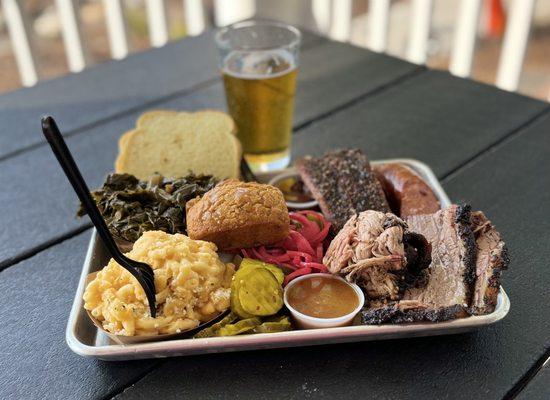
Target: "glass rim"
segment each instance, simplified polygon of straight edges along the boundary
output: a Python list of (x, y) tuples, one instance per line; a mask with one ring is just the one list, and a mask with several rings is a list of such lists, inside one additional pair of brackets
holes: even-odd
[[(295, 27), (289, 24), (282, 22), (269, 20), (256, 19), (252, 20), (241, 21), (218, 29), (215, 35), (215, 40), (218, 46), (222, 48), (230, 48), (236, 50), (248, 51), (255, 50), (259, 51), (262, 50), (268, 50), (277, 49), (283, 47), (292, 47), (300, 44), (302, 36), (301, 32)], [(294, 38), (287, 43), (281, 44), (274, 46), (261, 46), (249, 45), (229, 46), (228, 41), (221, 38), (231, 31), (243, 28), (255, 27), (253, 26), (265, 26), (279, 28), (283, 29), (294, 34)]]

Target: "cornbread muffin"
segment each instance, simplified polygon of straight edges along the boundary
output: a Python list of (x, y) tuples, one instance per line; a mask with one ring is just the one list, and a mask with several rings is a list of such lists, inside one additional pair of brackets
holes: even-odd
[(194, 199), (187, 203), (187, 230), (190, 238), (213, 242), (222, 250), (237, 249), (276, 243), (286, 238), (289, 233), (289, 216), (282, 192), (277, 188), (270, 185), (232, 180), (227, 180), (222, 182), (199, 199)]
[(156, 293), (157, 317), (152, 319), (145, 293), (137, 281), (131, 274), (112, 259), (95, 277), (87, 286), (84, 293), (84, 306), (106, 331), (117, 335), (130, 336), (156, 335), (177, 333), (192, 329), (227, 309), (230, 303), (230, 286), (235, 266), (231, 264), (224, 264), (219, 258), (214, 244), (202, 241), (195, 241), (182, 234), (171, 235), (161, 231), (147, 231), (137, 240), (127, 256), (134, 260), (145, 262), (153, 268)]

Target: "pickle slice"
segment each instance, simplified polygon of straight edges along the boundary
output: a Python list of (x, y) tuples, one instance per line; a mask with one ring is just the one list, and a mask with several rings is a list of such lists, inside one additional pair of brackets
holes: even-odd
[(289, 316), (285, 315), (274, 315), (272, 316), (266, 317), (261, 320), (264, 322), (281, 322), (288, 321), (290, 322)]
[(232, 336), (244, 333), (252, 330), (256, 327), (261, 324), (260, 318), (247, 318), (249, 319), (244, 319), (237, 322), (233, 324), (226, 325), (218, 330), (216, 336)]
[(238, 291), (242, 282), (244, 282), (244, 276), (246, 275), (246, 271), (240, 268), (235, 274), (232, 281), (231, 285), (230, 302), (230, 307), (232, 311), (242, 318), (250, 318), (254, 316), (254, 315), (247, 313), (243, 308), (238, 297)]
[(195, 338), (203, 338), (212, 337), (216, 336), (217, 331), (224, 326), (232, 323), (238, 320), (239, 316), (234, 312), (230, 312), (228, 315), (223, 318), (218, 322), (200, 331), (193, 336)]
[(262, 324), (254, 328), (253, 331), (255, 333), (273, 333), (287, 331), (292, 329), (291, 322), (287, 316), (284, 316), (277, 320), (263, 322)]
[[(239, 268), (235, 274), (231, 286), (231, 293), (230, 297), (231, 305), (231, 310), (237, 314), (242, 318), (250, 318), (254, 316), (263, 316), (276, 314), (282, 306), (282, 289), (281, 284), (284, 279), (284, 275), (281, 269), (274, 265), (251, 259), (243, 259)], [(243, 297), (240, 296), (242, 291)]]
[(268, 269), (276, 278), (278, 282), (282, 285), (285, 277), (283, 271), (277, 266), (273, 264), (266, 263), (261, 261), (248, 258), (244, 258), (240, 265), (239, 270), (243, 270), (252, 267), (256, 268), (261, 267)]
[(193, 334), (193, 338), (207, 338), (216, 336), (216, 330), (212, 329), (212, 327), (208, 327), (200, 331), (194, 335)]
[(232, 290), (230, 296), (230, 307), (232, 311), (242, 318), (250, 318), (254, 316), (254, 315), (246, 312), (243, 308), (238, 297), (238, 290), (232, 286)]
[(246, 272), (245, 279), (241, 280), (238, 286), (236, 295), (242, 307), (245, 312), (257, 316), (267, 316), (275, 314), (282, 308), (283, 302), (283, 292), (281, 286), (273, 274), (269, 270), (262, 268), (256, 268)]

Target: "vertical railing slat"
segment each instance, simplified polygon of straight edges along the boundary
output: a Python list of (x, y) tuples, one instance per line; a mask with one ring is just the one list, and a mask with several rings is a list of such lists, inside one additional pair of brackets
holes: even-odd
[(202, 0), (184, 0), (185, 21), (187, 34), (191, 36), (195, 36), (201, 34), (205, 29), (205, 18), (203, 2)]
[(256, 9), (256, 4), (255, 0), (214, 0), (214, 19), (216, 26), (220, 27), (228, 25), (244, 19), (250, 18), (254, 16)]
[(369, 0), (369, 17), (368, 15), (369, 27), (368, 48), (374, 51), (383, 52), (387, 50), (388, 32), (389, 22), (390, 0)]
[(12, 45), (22, 84), (25, 86), (33, 86), (38, 80), (38, 75), (34, 56), (32, 34), (27, 16), (22, 7), (20, 1), (16, 0), (2, 0), (2, 7), (4, 14)]
[(481, 0), (461, 0), (458, 17), (458, 21), (455, 30), (454, 41), (449, 69), (451, 73), (457, 76), (465, 78), (470, 76), (471, 72), (475, 47), (481, 4)]
[(312, 13), (315, 20), (316, 26), (319, 32), (323, 34), (328, 35), (330, 31), (331, 19), (331, 0), (313, 0), (311, 5), (312, 9)]
[(536, 0), (513, 0), (510, 6), (509, 15), (498, 67), (496, 86), (504, 90), (513, 91), (517, 90), (518, 86), (528, 41), (535, 1)]
[(72, 72), (78, 72), (84, 69), (87, 63), (87, 54), (84, 48), (81, 27), (81, 23), (77, 0), (56, 0), (56, 6), (61, 24), (63, 39), (67, 57), (69, 69)]
[(352, 0), (333, 0), (332, 5), (332, 17), (330, 33), (330, 37), (335, 40), (344, 41), (349, 41), (350, 37), (351, 30), (352, 12)]
[(106, 23), (112, 59), (122, 59), (126, 57), (129, 51), (127, 33), (127, 29), (124, 16), (122, 0), (102, 0), (105, 13)]
[(425, 64), (427, 57), (427, 49), (431, 23), (431, 18), (433, 7), (433, 0), (412, 0), (412, 5), (410, 22), (409, 41), (407, 51), (407, 60), (419, 64)]
[(164, 45), (168, 42), (168, 27), (166, 17), (166, 12), (165, 5), (163, 0), (146, 0), (146, 4), (150, 41), (151, 45), (154, 47), (160, 47)]

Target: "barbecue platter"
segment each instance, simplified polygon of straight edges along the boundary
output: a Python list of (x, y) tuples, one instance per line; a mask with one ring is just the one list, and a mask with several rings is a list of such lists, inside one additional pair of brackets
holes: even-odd
[[(75, 324), (84, 311), (88, 323), (112, 346), (138, 346), (142, 343), (178, 343), (180, 351), (160, 355), (193, 354), (206, 348), (190, 343), (214, 343), (225, 350), (282, 346), (283, 339), (298, 345), (322, 343), (314, 330), (328, 330), (335, 341), (360, 340), (362, 326), (370, 337), (373, 329), (433, 329), (472, 320), (471, 327), (494, 315), (504, 303), (499, 279), (509, 263), (507, 248), (493, 224), (482, 211), (474, 210), (467, 204), (449, 204), (436, 181), (406, 162), (371, 163), (362, 149), (339, 149), (298, 158), (288, 170), (253, 176), (246, 168), (239, 174), (241, 152), (230, 117), (220, 112), (177, 113), (170, 111), (151, 111), (140, 116), (135, 128), (121, 136), (115, 170), (92, 195), (112, 235), (129, 258), (149, 264), (153, 268), (156, 294), (156, 316), (152, 318), (144, 291), (134, 277), (114, 261), (97, 252), (101, 245), (94, 237), (66, 336), (72, 348), (76, 349)], [(237, 338), (241, 338), (252, 346), (238, 345)], [(155, 355), (151, 350), (140, 357)], [(212, 132), (211, 141), (203, 138)], [(85, 355), (82, 345), (77, 352)]]

